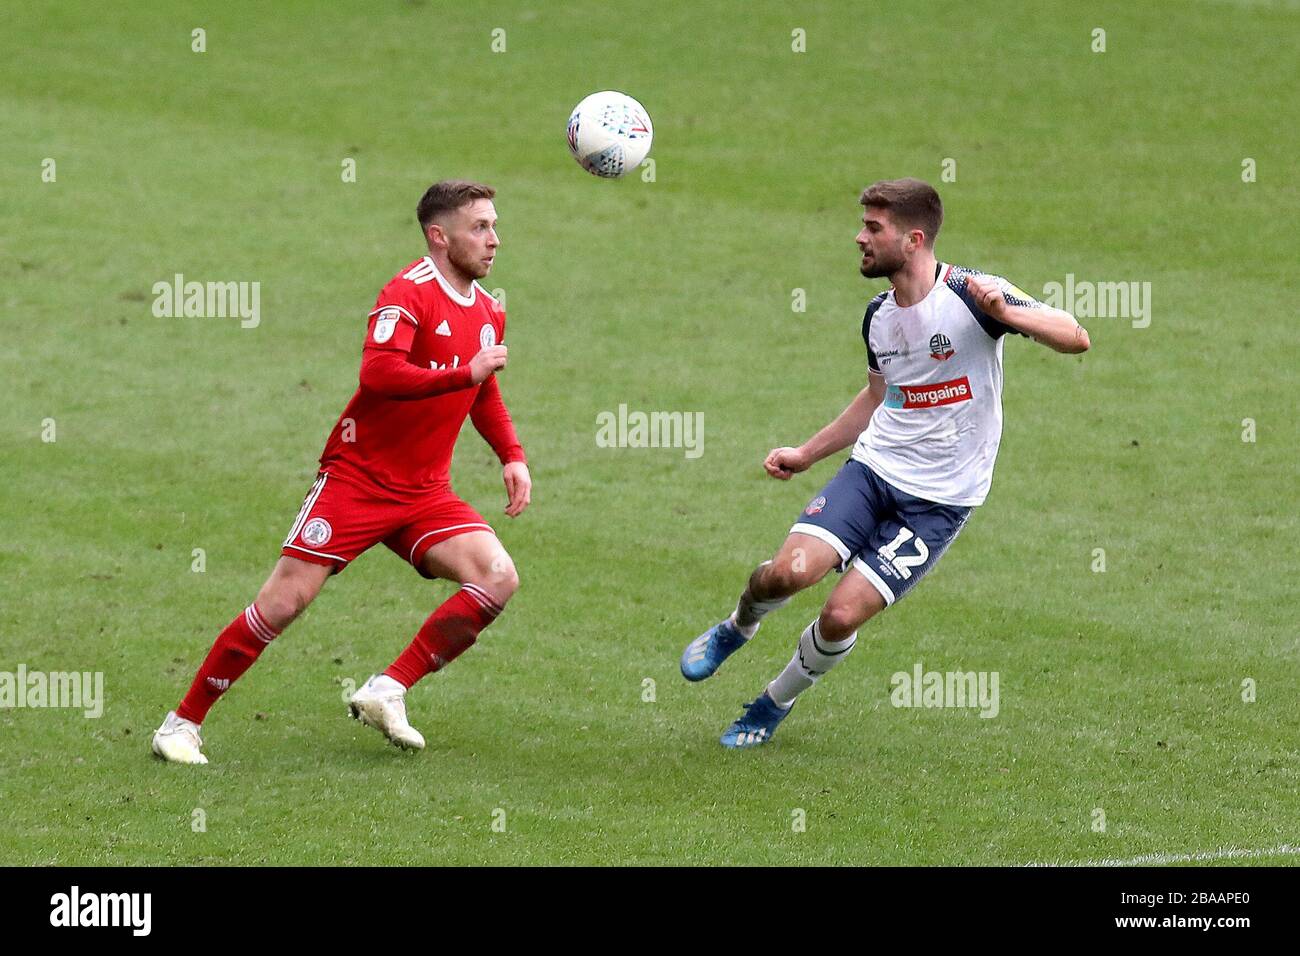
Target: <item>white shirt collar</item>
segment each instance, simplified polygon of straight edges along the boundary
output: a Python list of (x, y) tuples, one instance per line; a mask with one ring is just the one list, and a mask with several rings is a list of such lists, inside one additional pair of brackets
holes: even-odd
[(452, 301), (462, 306), (471, 306), (475, 303), (477, 295), (477, 282), (472, 282), (469, 296), (461, 295), (446, 279), (440, 271), (431, 256), (426, 255), (424, 259), (428, 264), (442, 289)]

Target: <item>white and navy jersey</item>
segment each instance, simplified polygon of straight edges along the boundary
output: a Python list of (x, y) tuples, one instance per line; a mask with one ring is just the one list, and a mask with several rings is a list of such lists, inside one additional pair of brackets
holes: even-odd
[[(939, 262), (934, 288), (919, 302), (905, 309), (895, 304), (893, 288), (871, 299), (861, 326), (871, 370), (883, 374), (887, 386), (885, 399), (854, 446), (852, 457), (904, 492), (941, 504), (959, 506), (982, 505), (989, 490), (1002, 430), (1001, 394), (1003, 334), (1017, 332), (984, 313), (966, 289), (967, 278), (980, 272)], [(1042, 304), (1000, 277), (994, 276), (1009, 304), (1042, 308)]]

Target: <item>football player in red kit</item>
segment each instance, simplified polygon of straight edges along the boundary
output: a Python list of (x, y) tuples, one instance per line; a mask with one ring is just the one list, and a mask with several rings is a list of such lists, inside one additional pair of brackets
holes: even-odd
[(457, 581), (461, 588), (427, 618), (409, 645), (382, 674), (371, 677), (350, 699), (351, 714), (401, 747), (422, 749), (425, 739), (407, 722), (404, 693), (425, 675), (441, 669), (466, 650), (502, 610), (519, 585), (514, 565), (486, 520), (452, 491), (449, 476), (454, 444), (467, 415), (501, 460), (508, 499), (506, 515), (517, 517), (530, 502), (531, 477), (495, 375), (507, 364), (504, 308), (477, 283), (490, 271), (499, 244), (492, 187), (467, 181), (442, 181), (428, 188), (416, 211), (429, 252), (401, 270), (382, 290), (369, 314), (358, 388), (327, 440), (318, 473), (286, 538), (279, 561), (254, 601), (221, 632), (182, 701), (154, 735), (151, 749), (163, 759), (181, 763), (207, 763), (198, 731), (210, 708), (317, 595), (329, 576), (381, 541), (425, 577)]

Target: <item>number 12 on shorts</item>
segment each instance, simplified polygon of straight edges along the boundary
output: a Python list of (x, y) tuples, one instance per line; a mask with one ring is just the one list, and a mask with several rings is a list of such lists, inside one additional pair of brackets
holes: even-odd
[[(901, 527), (894, 539), (887, 545), (879, 549), (878, 553), (881, 559), (892, 565), (904, 580), (911, 578), (911, 568), (922, 565), (929, 559), (929, 549), (925, 542), (907, 527)], [(910, 540), (913, 540), (917, 552), (915, 556), (899, 556), (896, 551)]]

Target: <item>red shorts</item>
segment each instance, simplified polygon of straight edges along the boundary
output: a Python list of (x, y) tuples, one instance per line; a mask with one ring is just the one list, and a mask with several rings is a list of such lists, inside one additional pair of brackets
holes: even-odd
[(421, 559), (430, 547), (457, 535), (474, 531), (494, 532), (490, 525), (468, 504), (448, 489), (432, 491), (420, 497), (407, 501), (379, 497), (338, 477), (322, 473), (310, 489), (282, 547), (282, 555), (317, 564), (333, 567), (336, 573), (356, 557), (381, 542), (419, 570)]

